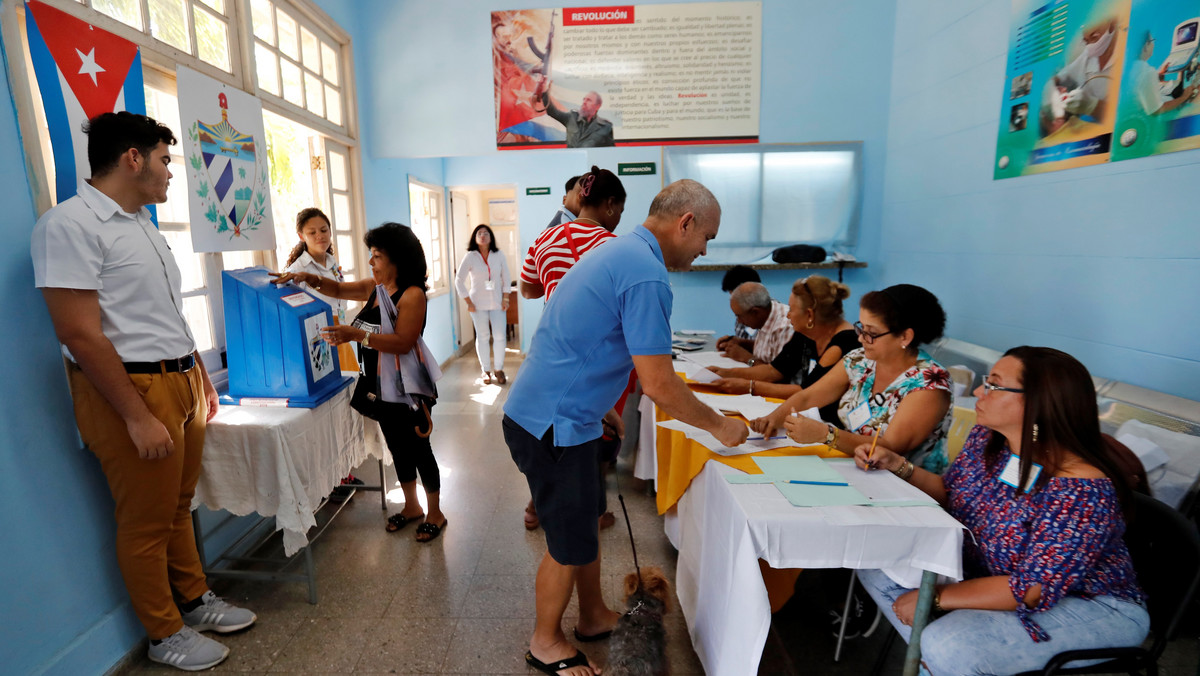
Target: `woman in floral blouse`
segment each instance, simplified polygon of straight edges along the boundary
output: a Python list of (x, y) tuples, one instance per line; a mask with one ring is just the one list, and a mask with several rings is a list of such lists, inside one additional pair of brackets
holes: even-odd
[[(889, 469), (939, 501), (971, 532), (964, 544), (964, 582), (938, 586), (932, 607), (941, 617), (929, 623), (921, 638), (923, 662), (931, 674), (1008, 674), (1041, 669), (1053, 655), (1067, 650), (1139, 645), (1148, 633), (1149, 619), (1123, 535), (1125, 528), (1122, 507), (1130, 492), (1126, 477), (1102, 444), (1093, 382), (1086, 368), (1071, 356), (1051, 348), (1019, 347), (1005, 353), (976, 392), (977, 422), (962, 451), (944, 477), (920, 469), (880, 444), (872, 454), (866, 443), (854, 451), (860, 469)], [(882, 571), (861, 571), (864, 586), (907, 641), (918, 593), (895, 584)]]
[[(850, 352), (843, 360), (843, 368), (833, 368), (814, 384), (791, 396), (770, 415), (751, 421), (751, 427), (769, 437), (782, 426), (791, 438), (802, 443), (823, 443), (847, 453), (879, 433), (880, 444), (907, 456), (919, 465), (933, 472), (942, 472), (948, 463), (945, 439), (951, 423), (951, 379), (948, 372), (919, 347), (942, 336), (946, 316), (934, 294), (916, 285), (902, 284), (866, 294), (860, 302), (859, 322), (854, 325), (863, 348)], [(826, 406), (838, 401), (838, 414), (844, 430), (823, 422), (789, 415), (809, 408)]]

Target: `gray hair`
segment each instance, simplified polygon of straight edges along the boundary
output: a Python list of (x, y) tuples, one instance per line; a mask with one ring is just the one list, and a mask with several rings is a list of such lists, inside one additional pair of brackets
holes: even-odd
[(690, 211), (698, 217), (702, 214), (706, 215), (712, 211), (719, 217), (720, 213), (720, 206), (715, 197), (707, 188), (698, 182), (690, 179), (682, 179), (669, 184), (661, 190), (651, 203), (648, 216), (653, 217), (677, 218)]
[(769, 292), (763, 284), (756, 282), (745, 282), (735, 288), (731, 295), (731, 299), (744, 311), (748, 311), (753, 308), (760, 308), (767, 309), (771, 308), (772, 300)]

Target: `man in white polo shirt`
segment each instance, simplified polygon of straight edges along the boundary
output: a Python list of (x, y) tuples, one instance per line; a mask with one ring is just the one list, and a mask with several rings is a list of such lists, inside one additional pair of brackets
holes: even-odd
[[(190, 505), (199, 474), (206, 422), (217, 412), (217, 397), (182, 313), (181, 275), (164, 237), (157, 230), (145, 205), (166, 202), (172, 131), (146, 116), (122, 112), (101, 114), (86, 125), (92, 179), (80, 181), (77, 194), (44, 213), (34, 228), (31, 247), (36, 287), (41, 288), (67, 362), (76, 420), (84, 444), (100, 461), (115, 502), (117, 557), (134, 610), (150, 638), (149, 659), (187, 670), (205, 669), (224, 661), (229, 649), (197, 631), (231, 632), (251, 626), (256, 615), (226, 603), (209, 591), (192, 532)], [(184, 602), (176, 605), (172, 591)]]

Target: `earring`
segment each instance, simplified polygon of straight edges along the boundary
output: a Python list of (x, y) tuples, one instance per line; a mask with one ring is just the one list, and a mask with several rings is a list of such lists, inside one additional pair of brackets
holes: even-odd
[(1038, 439), (1039, 427), (1037, 423), (1034, 423), (1032, 427), (1032, 441), (1036, 442)]
[(906, 350), (908, 346), (907, 344), (902, 344), (902, 349)]
[(814, 320), (810, 319), (806, 326), (807, 329), (813, 329), (815, 324), (814, 325)]
[(610, 217), (614, 215), (614, 210), (610, 208), (609, 210), (608, 208), (607, 215), (610, 216)]

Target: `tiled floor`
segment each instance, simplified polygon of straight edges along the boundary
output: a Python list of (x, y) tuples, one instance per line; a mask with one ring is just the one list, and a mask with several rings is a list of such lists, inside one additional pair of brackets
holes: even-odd
[[(511, 461), (501, 433), (501, 407), (509, 388), (481, 385), (473, 355), (451, 362), (441, 383), (432, 440), (443, 474), (442, 500), (450, 524), (441, 538), (427, 545), (414, 542), (412, 529), (386, 534), (378, 493), (359, 493), (312, 549), (319, 578), (320, 604), (308, 604), (306, 586), (293, 582), (219, 582), (216, 592), (259, 613), (257, 625), (242, 633), (218, 638), (232, 648), (231, 656), (216, 671), (321, 674), (532, 674), (522, 660), (534, 619), (533, 573), (545, 547), (541, 531), (525, 532), (521, 520), (528, 495), (526, 483)], [(874, 663), (886, 630), (847, 643), (840, 663), (834, 663), (827, 613), (832, 587), (818, 570), (802, 574), (794, 601), (775, 615), (760, 674), (866, 674)], [(651, 496), (631, 477), (624, 456), (616, 474), (622, 483), (642, 565), (658, 565), (674, 578), (675, 552), (666, 539)], [(604, 582), (609, 605), (618, 608), (621, 578), (634, 568), (625, 529), (622, 525), (602, 532)], [(691, 647), (684, 619), (677, 611), (666, 616), (671, 674), (704, 673)], [(1163, 673), (1169, 676), (1198, 673), (1194, 626), (1167, 652)], [(903, 656), (899, 641), (888, 656), (884, 673), (898, 675)], [(604, 664), (607, 646), (602, 642), (583, 646), (593, 663)], [(146, 661), (132, 666), (131, 672), (175, 671)], [(355, 472), (370, 483), (378, 477), (373, 462)], [(398, 489), (389, 494), (390, 512), (398, 511), (403, 498)], [(573, 601), (563, 625), (568, 632), (577, 611)], [(610, 488), (610, 505), (621, 518), (615, 492)], [(513, 377), (518, 367), (512, 362), (506, 372)]]

